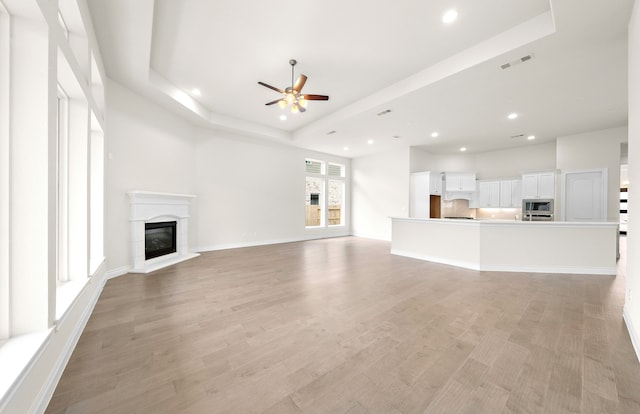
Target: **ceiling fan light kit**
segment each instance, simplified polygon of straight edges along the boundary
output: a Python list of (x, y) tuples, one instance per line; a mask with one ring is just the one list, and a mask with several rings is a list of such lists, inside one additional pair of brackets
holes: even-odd
[(311, 94), (301, 94), (301, 91), (307, 79), (307, 75), (301, 74), (294, 84), (294, 68), (297, 63), (296, 59), (290, 59), (289, 63), (291, 66), (291, 86), (286, 88), (283, 90), (262, 82), (257, 83), (282, 94), (282, 98), (266, 103), (267, 106), (272, 105), (277, 103), (279, 107), (283, 109), (290, 105), (290, 109), (292, 113), (305, 112), (309, 100), (328, 100), (330, 96)]

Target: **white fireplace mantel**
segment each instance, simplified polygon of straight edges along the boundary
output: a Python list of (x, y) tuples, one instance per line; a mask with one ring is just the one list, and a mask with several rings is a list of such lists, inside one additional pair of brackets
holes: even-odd
[[(144, 191), (128, 191), (130, 203), (130, 219), (131, 237), (132, 273), (148, 273), (198, 256), (200, 254), (189, 252), (189, 233), (190, 203), (197, 196), (186, 194), (163, 193)], [(177, 251), (171, 254), (151, 259), (145, 261), (145, 223), (160, 222), (165, 221), (177, 221), (176, 235)]]

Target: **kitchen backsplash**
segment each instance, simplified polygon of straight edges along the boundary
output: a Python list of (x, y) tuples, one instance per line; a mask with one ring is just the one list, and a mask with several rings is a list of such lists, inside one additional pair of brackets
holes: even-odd
[(442, 202), (442, 206), (441, 217), (471, 217), (476, 218), (476, 209), (473, 208), (469, 208), (469, 201), (464, 199), (455, 199), (453, 200), (446, 200)]
[(487, 219), (514, 220), (521, 220), (521, 210), (514, 208), (469, 208), (469, 201), (464, 199), (454, 199), (456, 200), (443, 201), (442, 204), (441, 217), (467, 217)]
[(513, 220), (522, 220), (521, 212), (522, 213), (521, 209), (511, 208), (477, 208), (476, 211), (476, 218), (490, 219)]

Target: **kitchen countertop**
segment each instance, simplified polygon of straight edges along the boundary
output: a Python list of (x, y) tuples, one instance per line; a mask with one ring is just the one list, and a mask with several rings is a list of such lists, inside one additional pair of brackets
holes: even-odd
[(497, 219), (484, 218), (462, 219), (431, 218), (427, 219), (418, 218), (396, 217), (389, 217), (393, 220), (402, 221), (411, 221), (432, 222), (437, 223), (439, 222), (466, 225), (486, 225), (490, 224), (505, 225), (521, 225), (548, 226), (552, 226), (556, 227), (560, 226), (583, 227), (615, 227), (620, 224), (616, 221), (583, 222), (567, 221), (527, 221), (519, 220)]

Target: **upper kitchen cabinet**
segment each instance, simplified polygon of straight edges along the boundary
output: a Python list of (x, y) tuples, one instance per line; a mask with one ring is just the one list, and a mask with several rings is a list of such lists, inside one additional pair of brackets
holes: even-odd
[(478, 203), (477, 207), (482, 208), (521, 208), (521, 181), (516, 179), (508, 180), (492, 181), (488, 180), (478, 181)]
[(476, 191), (476, 173), (452, 172), (446, 172), (445, 175), (445, 191), (457, 191), (472, 192)]
[(501, 180), (500, 183), (500, 208), (521, 208), (521, 202), (522, 198), (521, 193), (521, 180)]
[(528, 173), (522, 175), (522, 199), (555, 199), (555, 184), (556, 174), (553, 170), (549, 172)]
[(443, 178), (441, 173), (430, 172), (430, 194), (433, 195), (442, 195), (443, 185)]
[(499, 181), (478, 181), (478, 188), (479, 208), (495, 208), (500, 207), (501, 195), (501, 187)]

